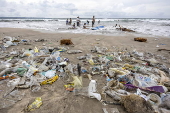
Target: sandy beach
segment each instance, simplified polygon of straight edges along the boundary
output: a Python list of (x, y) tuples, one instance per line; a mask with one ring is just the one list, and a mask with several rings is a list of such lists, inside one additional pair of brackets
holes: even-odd
[[(60, 40), (65, 39), (71, 39), (74, 45), (74, 47), (72, 46), (67, 46), (71, 49), (78, 49), (83, 51), (83, 53), (79, 54), (74, 54), (66, 57), (76, 58), (72, 61), (76, 60), (77, 55), (78, 56), (84, 55), (91, 52), (90, 51), (94, 46), (107, 47), (111, 52), (114, 47), (117, 47), (121, 49), (127, 49), (131, 51), (135, 49), (138, 51), (143, 52), (150, 52), (154, 54), (161, 55), (165, 56), (165, 57), (169, 58), (169, 52), (165, 51), (158, 51), (158, 49), (170, 49), (170, 38), (166, 37), (155, 38), (150, 36), (146, 37), (141, 37), (147, 39), (147, 42), (142, 42), (134, 41), (134, 38), (136, 38), (136, 36), (127, 33), (127, 35), (123, 36), (112, 36), (98, 35), (82, 34), (64, 33), (42, 32), (36, 31), (29, 29), (9, 28), (0, 28), (1, 39), (1, 41), (4, 36), (18, 37), (19, 35), (20, 39), (27, 39), (32, 41), (31, 44), (32, 45), (25, 45), (13, 46), (9, 48), (6, 49), (11, 50), (11, 48), (23, 48), (27, 49), (32, 48), (32, 50), (35, 46), (38, 47), (42, 47), (43, 45), (43, 43), (48, 47), (55, 47), (60, 46)], [(37, 39), (44, 39), (48, 41), (46, 42), (37, 42), (33, 41)], [(155, 47), (158, 45), (160, 47)], [(75, 64), (78, 60), (75, 63), (74, 61)]]
[[(142, 42), (134, 41), (135, 36), (131, 34), (127, 33), (127, 35), (123, 36), (112, 36), (98, 35), (84, 34), (62, 33), (54, 33), (42, 32), (29, 29), (9, 28), (0, 28), (0, 41), (6, 36), (15, 37), (19, 37), (19, 39), (26, 39), (31, 40), (31, 44), (29, 45), (20, 44), (16, 46), (11, 46), (6, 50), (10, 52), (12, 48), (16, 49), (20, 49), (24, 48), (27, 49), (35, 47), (40, 48), (45, 45), (47, 47), (56, 47), (60, 46), (60, 39), (71, 39), (74, 45), (64, 45), (64, 47), (69, 47), (70, 50), (80, 50), (84, 52), (77, 54), (68, 54), (64, 52), (61, 53), (61, 57), (62, 56), (69, 59), (70, 63), (76, 64), (81, 62), (76, 58), (86, 54), (92, 54), (91, 49), (95, 46), (104, 47), (108, 48), (107, 52), (116, 50), (113, 48), (118, 48), (121, 50), (125, 49), (129, 51), (133, 51), (135, 49), (140, 52), (146, 52), (164, 56), (168, 60), (157, 60), (164, 64), (168, 67), (170, 67), (170, 51), (158, 51), (158, 49), (165, 49), (170, 50), (170, 38), (166, 37), (162, 37), (158, 38), (147, 36), (149, 37), (141, 37), (147, 39), (147, 42)], [(125, 109), (120, 105), (104, 105), (96, 99), (90, 98), (86, 96), (81, 96), (83, 95), (76, 96), (73, 92), (69, 92), (65, 90), (64, 85), (67, 83), (61, 79), (59, 79), (51, 85), (46, 85), (42, 86), (40, 91), (34, 93), (29, 90), (31, 89), (18, 89), (21, 91), (25, 93), (25, 94), (22, 100), (18, 102), (14, 105), (8, 108), (0, 109), (0, 113), (23, 113), (25, 107), (37, 97), (42, 97), (43, 105), (38, 109), (31, 112), (36, 113), (103, 113), (102, 108), (118, 108), (120, 113), (126, 113)], [(106, 84), (106, 78), (99, 75), (93, 75), (93, 79), (97, 80), (98, 84), (98, 92), (102, 91), (102, 87)], [(0, 82), (0, 100), (7, 89), (6, 85), (7, 81)], [(83, 78), (83, 87), (87, 87), (89, 83), (89, 78)], [(35, 42), (36, 39), (43, 39), (48, 41), (40, 42)], [(110, 101), (112, 100), (109, 97), (106, 98)], [(158, 45), (160, 47), (155, 47)]]

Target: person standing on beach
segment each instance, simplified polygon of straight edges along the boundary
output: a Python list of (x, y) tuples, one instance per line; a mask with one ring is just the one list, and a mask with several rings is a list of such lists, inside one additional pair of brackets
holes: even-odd
[(87, 25), (89, 25), (89, 21), (87, 19)]
[(92, 21), (92, 28), (94, 26), (95, 22), (95, 16), (93, 16)]
[(70, 17), (69, 25), (73, 24), (72, 23), (72, 19)]
[(68, 25), (68, 18), (66, 21), (66, 25)]
[(77, 20), (77, 26), (80, 26), (80, 20), (78, 15), (76, 22)]

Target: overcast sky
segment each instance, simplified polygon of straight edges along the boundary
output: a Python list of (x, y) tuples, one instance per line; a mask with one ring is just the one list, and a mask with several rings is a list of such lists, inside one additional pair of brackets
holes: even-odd
[(74, 18), (78, 16), (80, 16), (80, 18), (91, 18), (94, 14), (96, 18), (170, 18), (170, 0), (0, 0), (0, 17), (36, 17), (57, 18), (70, 18), (68, 17)]

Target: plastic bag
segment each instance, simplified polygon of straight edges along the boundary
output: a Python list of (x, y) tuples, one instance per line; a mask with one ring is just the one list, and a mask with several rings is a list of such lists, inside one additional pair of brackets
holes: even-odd
[(81, 88), (83, 86), (82, 81), (82, 76), (77, 77), (79, 76), (72, 76), (73, 78), (73, 82), (71, 83), (74, 83), (74, 88)]
[(10, 41), (6, 41), (6, 44), (5, 42), (4, 47), (8, 47), (13, 45), (14, 44)]
[(88, 62), (92, 65), (94, 65), (94, 63), (93, 59), (89, 59)]
[(45, 72), (44, 76), (48, 78), (51, 78), (55, 76), (56, 75), (56, 71), (54, 70), (50, 70), (46, 72)]

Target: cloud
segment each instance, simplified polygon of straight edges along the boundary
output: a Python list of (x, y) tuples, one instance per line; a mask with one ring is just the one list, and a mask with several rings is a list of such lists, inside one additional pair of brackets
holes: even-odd
[(140, 18), (144, 17), (151, 18), (159, 18), (163, 17), (166, 18), (170, 17), (170, 12), (169, 14), (170, 6), (170, 0), (144, 0), (140, 1), (134, 0), (120, 0), (116, 1), (110, 0), (81, 0), (77, 1), (73, 0), (56, 0), (58, 1), (52, 0), (24, 0), (24, 2), (21, 0), (0, 0), (0, 16), (8, 16), (35, 17), (45, 17), (52, 18), (50, 17), (59, 18), (66, 18), (71, 17), (71, 18), (79, 16), (82, 18), (82, 17), (87, 18), (91, 17), (94, 15), (98, 18), (133, 18), (135, 17)]
[(62, 17), (70, 16), (74, 13), (73, 12), (77, 10), (74, 4), (70, 3), (57, 3), (53, 1), (50, 1), (50, 2), (46, 0), (38, 2), (39, 3), (31, 3), (15, 2), (8, 2), (4, 0), (1, 0), (0, 3), (0, 4), (4, 4), (6, 5), (1, 5), (0, 10), (1, 10), (0, 15), (9, 16), (11, 17), (21, 15), (19, 16), (26, 17), (57, 17), (55, 18)]

